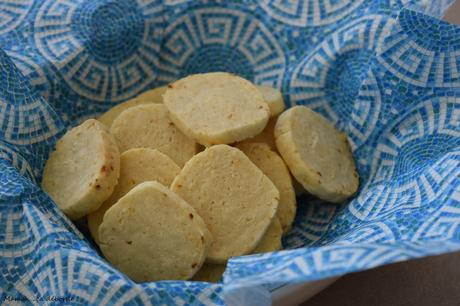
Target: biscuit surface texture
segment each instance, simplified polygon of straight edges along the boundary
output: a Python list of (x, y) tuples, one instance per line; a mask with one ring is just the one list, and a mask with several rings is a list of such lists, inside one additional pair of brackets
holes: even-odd
[(264, 128), (269, 118), (269, 109), (263, 98), (262, 93), (251, 82), (232, 74), (220, 72), (210, 73), (192, 75), (177, 81), (170, 85), (164, 96), (164, 103), (168, 109), (172, 120), (181, 131), (201, 144), (208, 146), (215, 144), (228, 144), (258, 135)]
[(47, 192), (65, 214), (71, 219), (75, 220), (97, 210), (100, 206), (112, 193), (119, 177), (119, 152), (114, 139), (103, 124), (93, 119), (89, 119), (66, 133), (57, 143), (55, 150), (50, 155), (44, 169), (42, 184), (43, 189)]
[(130, 108), (121, 113), (115, 120), (112, 125), (110, 130), (116, 139), (121, 152), (137, 147), (156, 149), (170, 157), (175, 163), (181, 167), (197, 152), (198, 148), (197, 144), (182, 133), (173, 123), (169, 118), (167, 108), (162, 104), (146, 104)]
[(214, 238), (209, 251), (207, 261), (213, 263), (224, 263), (231, 257), (250, 253), (256, 246), (276, 214), (279, 198), (279, 192), (270, 180), (238, 149), (225, 145), (217, 145), (209, 148), (193, 157), (184, 167), (171, 185), (171, 189), (182, 197), (195, 208), (205, 222)]
[(278, 150), (294, 176), (297, 180), (306, 190), (324, 200), (332, 202), (341, 202), (355, 193), (358, 187), (358, 175), (355, 164), (346, 135), (340, 132), (329, 122), (319, 114), (304, 106), (296, 106), (287, 110), (279, 116), (275, 129), (275, 139)]
[(193, 208), (166, 187), (155, 181), (142, 183), (131, 190), (106, 212), (102, 223), (99, 229), (100, 247), (103, 254), (115, 267), (137, 282), (167, 280), (185, 280), (191, 278), (202, 266), (211, 237), (203, 221)]

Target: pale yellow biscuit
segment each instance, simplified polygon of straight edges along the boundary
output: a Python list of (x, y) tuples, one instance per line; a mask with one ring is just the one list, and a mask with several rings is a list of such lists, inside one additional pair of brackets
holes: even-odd
[(192, 75), (171, 84), (164, 95), (164, 103), (168, 109), (172, 120), (182, 132), (205, 146), (216, 144), (228, 144), (255, 136), (263, 130), (268, 121), (269, 115), (269, 109), (263, 98), (262, 93), (251, 82), (232, 74), (220, 72), (200, 74)]
[(271, 149), (277, 151), (275, 142), (274, 133), (274, 128), (276, 124), (277, 118), (278, 117), (274, 117), (270, 118), (266, 126), (262, 132), (254, 137), (250, 138), (247, 139), (239, 143), (263, 143), (267, 144), (270, 148)]
[(192, 281), (196, 281), (207, 282), (218, 283), (222, 277), (223, 274), (226, 268), (226, 264), (215, 264), (205, 263), (197, 273), (193, 276)]
[(309, 192), (324, 200), (332, 202), (341, 202), (355, 193), (358, 187), (358, 174), (355, 167), (355, 163), (345, 134), (339, 132), (333, 125), (320, 115), (305, 106), (296, 106), (289, 109), (279, 116), (275, 129), (275, 139), (278, 150), (294, 176), (297, 180)]
[(253, 163), (270, 179), (279, 191), (280, 197), (277, 213), (277, 216), (285, 233), (289, 230), (294, 220), (296, 212), (296, 198), (292, 182), (291, 176), (287, 167), (281, 157), (277, 153), (273, 151), (264, 143), (242, 143), (236, 147), (246, 154)]
[(146, 91), (138, 95), (136, 98), (142, 101), (148, 101), (154, 103), (163, 103), (163, 97), (162, 97), (165, 92), (167, 88), (167, 86), (163, 86), (161, 87), (157, 87), (157, 88)]
[(281, 242), (283, 231), (281, 225), (278, 218), (274, 218), (261, 240), (257, 246), (252, 253), (254, 254), (270, 252), (277, 251), (282, 248), (282, 240)]
[(114, 139), (103, 124), (94, 119), (90, 119), (67, 132), (57, 143), (55, 151), (51, 153), (45, 166), (42, 183), (43, 188), (69, 218), (74, 220), (84, 216), (98, 209), (103, 202), (111, 195), (117, 182), (119, 175), (120, 159), (119, 152)]
[(117, 184), (111, 196), (94, 212), (88, 215), (88, 227), (95, 242), (99, 244), (98, 229), (103, 219), (105, 212), (123, 196), (130, 190), (139, 184), (146, 181), (157, 181), (166, 186), (170, 185), (177, 174), (179, 173), (180, 169), (168, 156), (156, 150), (145, 148), (136, 148), (123, 152), (120, 157), (120, 176)]
[(142, 183), (132, 189), (107, 211), (99, 228), (100, 248), (106, 259), (122, 272), (137, 282), (168, 280), (186, 280), (192, 277), (201, 267), (205, 259), (209, 243), (212, 239), (203, 221), (195, 210), (177, 195), (156, 181)]
[(278, 206), (279, 192), (267, 176), (251, 162), (243, 152), (227, 145), (217, 145), (209, 148), (190, 159), (172, 183), (171, 189), (178, 194), (192, 206), (196, 209), (205, 222), (214, 238), (209, 251), (207, 261), (213, 263), (223, 263), (233, 256), (248, 254), (256, 247), (275, 215)]
[(110, 131), (115, 137), (121, 152), (134, 148), (142, 147), (156, 149), (170, 157), (175, 163), (181, 167), (195, 154), (197, 153), (198, 145), (182, 133), (173, 123), (169, 118), (167, 108), (162, 104), (147, 104), (133, 107), (126, 110), (119, 115), (112, 124)]
[(281, 93), (278, 89), (272, 87), (260, 85), (256, 87), (261, 91), (262, 95), (263, 93), (264, 100), (267, 104), (269, 108), (270, 112), (270, 117), (274, 117), (278, 115), (284, 111), (285, 110), (285, 106), (283, 97)]

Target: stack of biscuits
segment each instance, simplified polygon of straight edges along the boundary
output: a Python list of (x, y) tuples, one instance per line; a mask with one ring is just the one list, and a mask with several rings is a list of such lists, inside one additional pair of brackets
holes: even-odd
[(114, 107), (97, 119), (89, 119), (66, 133), (57, 143), (46, 164), (41, 185), (58, 206), (70, 219), (75, 220), (85, 217), (92, 236), (107, 260), (115, 267), (135, 281), (182, 280), (219, 281), (229, 257), (275, 251), (282, 248), (281, 239), (290, 229), (296, 214), (295, 180), (300, 187), (297, 192), (308, 192), (326, 201), (340, 203), (354, 194), (358, 187), (358, 176), (346, 135), (340, 132), (321, 115), (304, 106), (295, 106), (286, 110), (281, 92), (273, 88), (255, 85), (249, 81), (230, 73), (216, 72), (188, 76), (167, 86), (151, 90)]

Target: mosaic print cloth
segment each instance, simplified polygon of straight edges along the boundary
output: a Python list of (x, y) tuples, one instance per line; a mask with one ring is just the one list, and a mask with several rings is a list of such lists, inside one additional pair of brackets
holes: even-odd
[[(421, 1), (399, 0), (374, 1), (356, 0), (257, 1), (109, 0), (64, 0), (22, 1), (0, 0), (0, 299), (6, 303), (41, 304), (45, 301), (86, 305), (142, 304), (159, 305), (206, 305), (242, 302), (261, 305), (268, 302), (265, 288), (278, 284), (315, 280), (403, 260), (460, 250), (460, 29), (439, 20), (451, 1)], [(43, 165), (56, 140), (70, 127), (146, 90), (189, 74), (216, 70), (235, 72), (253, 81), (281, 88), (289, 105), (304, 104), (322, 113), (348, 134), (361, 176), (361, 186), (358, 195), (346, 205), (332, 205), (307, 197), (298, 198), (299, 210), (294, 227), (284, 240), (285, 251), (231, 259), (221, 284), (213, 284), (175, 281), (135, 284), (114, 269), (99, 256), (95, 248), (60, 212), (39, 186)]]

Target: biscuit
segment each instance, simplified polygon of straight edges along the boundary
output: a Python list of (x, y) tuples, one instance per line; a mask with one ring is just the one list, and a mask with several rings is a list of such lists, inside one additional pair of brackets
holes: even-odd
[(264, 100), (267, 104), (269, 108), (270, 113), (270, 117), (274, 117), (278, 115), (284, 111), (285, 110), (285, 106), (283, 97), (281, 93), (278, 89), (272, 87), (260, 85), (256, 87), (260, 90), (263, 95)]
[(252, 253), (254, 254), (270, 252), (277, 251), (282, 248), (282, 242), (281, 240), (283, 232), (281, 225), (278, 218), (274, 218), (261, 240), (257, 246)]
[(139, 184), (146, 181), (157, 181), (165, 186), (169, 186), (177, 174), (179, 173), (180, 169), (168, 156), (156, 150), (145, 148), (136, 148), (123, 152), (120, 157), (120, 174), (118, 182), (111, 196), (94, 212), (88, 215), (87, 219), (90, 232), (95, 242), (99, 244), (98, 229), (103, 219), (105, 212), (123, 196), (130, 190)]
[(278, 150), (297, 181), (309, 192), (324, 200), (337, 203), (342, 202), (356, 192), (359, 182), (354, 160), (345, 134), (340, 132), (329, 122), (325, 118), (304, 106), (296, 106), (287, 110), (279, 116), (275, 129), (275, 139)]
[(271, 150), (266, 144), (260, 143), (243, 143), (236, 146), (240, 150), (270, 179), (279, 191), (280, 197), (278, 208), (276, 216), (277, 216), (285, 233), (289, 230), (294, 220), (296, 212), (296, 197), (292, 182), (291, 176), (287, 167), (281, 157), (275, 152)]
[(97, 210), (101, 205), (112, 193), (119, 177), (120, 159), (119, 152), (114, 139), (103, 124), (94, 119), (90, 119), (70, 130), (57, 142), (55, 151), (51, 153), (44, 169), (42, 184), (43, 189), (48, 193), (58, 206), (70, 219), (75, 220)]
[(121, 113), (115, 120), (112, 125), (110, 130), (116, 139), (121, 152), (137, 147), (156, 149), (170, 157), (178, 166), (182, 167), (198, 150), (198, 145), (182, 133), (173, 123), (169, 118), (167, 108), (162, 104), (146, 104), (130, 108)]
[(171, 185), (171, 189), (196, 209), (208, 227), (214, 239), (208, 254), (207, 262), (214, 263), (225, 263), (230, 257), (248, 254), (256, 247), (275, 215), (278, 206), (279, 192), (267, 176), (250, 161), (248, 157), (238, 149), (225, 145), (217, 145), (208, 148), (188, 161)]
[(197, 74), (186, 77), (171, 84), (164, 95), (164, 103), (169, 111), (171, 119), (181, 131), (201, 144), (208, 146), (215, 144), (229, 144), (255, 136), (263, 130), (269, 120), (269, 109), (263, 98), (262, 93), (251, 82), (230, 73), (214, 72), (215, 73)]
[(135, 281), (139, 282), (169, 280), (186, 280), (192, 277), (201, 267), (205, 259), (208, 247), (212, 239), (203, 221), (194, 209), (182, 199), (160, 183), (149, 181), (140, 184), (132, 189), (107, 211), (99, 228), (100, 248), (106, 259), (122, 272)]

